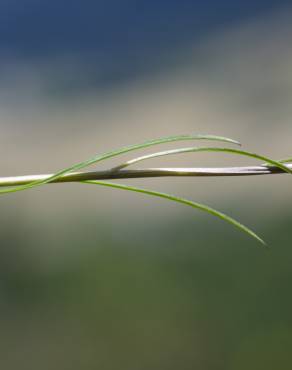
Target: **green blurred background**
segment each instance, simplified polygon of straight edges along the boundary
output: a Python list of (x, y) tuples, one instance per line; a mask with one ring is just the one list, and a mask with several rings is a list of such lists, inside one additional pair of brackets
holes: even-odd
[[(266, 240), (271, 248), (266, 251), (249, 237), (208, 215), (162, 200), (120, 191), (78, 184), (51, 185), (1, 197), (0, 230), (0, 367), (6, 370), (21, 369), (184, 370), (290, 369), (292, 360), (292, 286), (291, 181), (288, 175), (246, 178), (164, 179), (125, 180), (124, 182), (181, 195), (224, 211), (252, 228)], [(50, 173), (109, 149), (162, 136), (190, 133), (208, 133), (228, 136), (240, 140), (246, 149), (275, 158), (291, 156), (292, 75), (291, 16), (290, 2), (194, 1), (71, 1), (14, 1), (0, 2), (0, 119), (1, 176), (43, 173)], [(252, 160), (204, 153), (149, 161), (149, 166), (222, 166), (256, 163)], [(110, 161), (94, 168), (105, 168), (118, 161)]]

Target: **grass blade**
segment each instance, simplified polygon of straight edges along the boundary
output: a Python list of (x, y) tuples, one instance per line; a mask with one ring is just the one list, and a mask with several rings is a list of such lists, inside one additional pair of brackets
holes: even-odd
[[(246, 151), (235, 149), (230, 148), (208, 147), (189, 147), (187, 148), (173, 149), (171, 150), (163, 151), (150, 154), (138, 157), (128, 161), (114, 168), (114, 170), (119, 170), (139, 162), (153, 158), (170, 155), (186, 153), (193, 152), (220, 152), (245, 156), (260, 160), (265, 161), (271, 165), (275, 166), (279, 168), (288, 173), (292, 173), (291, 169), (284, 165), (284, 161), (277, 161), (264, 156)], [(285, 160), (286, 163), (291, 160)]]
[(150, 190), (126, 185), (108, 182), (98, 181), (83, 181), (82, 183), (92, 184), (119, 189), (140, 193), (157, 197), (162, 198), (182, 204), (195, 208), (208, 213), (225, 221), (231, 224), (244, 232), (250, 236), (254, 238), (262, 244), (266, 246), (266, 244), (257, 234), (247, 227), (229, 216), (208, 206), (186, 199), (165, 193)]
[(205, 135), (183, 135), (166, 137), (153, 140), (147, 141), (141, 144), (132, 145), (123, 147), (119, 149), (107, 152), (103, 154), (97, 155), (87, 160), (78, 163), (71, 166), (67, 168), (63, 169), (45, 180), (35, 181), (29, 184), (20, 186), (13, 187), (6, 189), (1, 189), (0, 194), (9, 193), (20, 191), (46, 184), (68, 173), (82, 169), (101, 161), (132, 151), (145, 148), (156, 145), (167, 143), (180, 141), (195, 140), (209, 140), (222, 142), (226, 142), (238, 145), (240, 145), (239, 142), (232, 139), (220, 136), (212, 135)]
[[(276, 160), (280, 163), (292, 163), (292, 158), (290, 157), (291, 158), (286, 158), (278, 160)], [(267, 163), (263, 163), (263, 166), (271, 166), (271, 164)]]

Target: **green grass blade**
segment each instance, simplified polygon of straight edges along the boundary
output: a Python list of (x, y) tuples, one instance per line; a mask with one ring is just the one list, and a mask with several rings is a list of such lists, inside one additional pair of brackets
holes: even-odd
[(287, 159), (283, 159), (279, 160), (279, 162), (284, 163), (291, 163), (292, 162), (292, 158), (285, 158)]
[(128, 161), (114, 168), (115, 170), (119, 170), (133, 164), (146, 160), (153, 158), (169, 155), (179, 154), (193, 152), (220, 152), (245, 156), (260, 160), (265, 161), (271, 165), (275, 166), (279, 168), (288, 173), (292, 173), (291, 169), (284, 165), (282, 161), (277, 161), (264, 156), (258, 154), (236, 149), (229, 148), (205, 147), (191, 147), (187, 148), (183, 148), (170, 150), (159, 152), (154, 153), (138, 157)]
[(162, 198), (182, 204), (195, 208), (208, 213), (225, 221), (231, 224), (244, 232), (254, 238), (262, 244), (267, 245), (257, 234), (247, 227), (229, 216), (208, 206), (186, 199), (165, 193), (150, 190), (126, 185), (108, 182), (98, 181), (83, 181), (82, 183), (92, 184), (130, 191), (149, 195)]
[(141, 144), (132, 145), (123, 147), (119, 149), (107, 152), (103, 154), (97, 155), (87, 160), (73, 165), (58, 172), (45, 180), (35, 181), (29, 184), (0, 190), (0, 194), (9, 193), (20, 191), (46, 184), (64, 175), (74, 171), (77, 171), (101, 161), (132, 151), (145, 148), (156, 145), (167, 143), (180, 141), (195, 140), (209, 140), (213, 141), (226, 142), (239, 145), (241, 144), (239, 142), (232, 139), (220, 136), (199, 134), (200, 135), (182, 135), (166, 137), (147, 141)]
[[(280, 163), (292, 163), (292, 158), (290, 157), (291, 158), (286, 158), (278, 160), (276, 160)], [(261, 165), (266, 166), (270, 166), (272, 165), (268, 163), (264, 163)]]

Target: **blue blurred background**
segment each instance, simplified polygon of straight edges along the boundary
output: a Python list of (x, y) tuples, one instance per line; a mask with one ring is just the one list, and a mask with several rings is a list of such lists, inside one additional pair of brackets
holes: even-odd
[[(0, 364), (2, 369), (140, 369), (270, 369), (291, 367), (292, 324), (291, 319), (292, 300), (290, 291), (292, 276), (290, 179), (287, 175), (257, 178), (161, 179), (128, 180), (124, 182), (177, 194), (221, 209), (256, 230), (272, 246), (269, 251), (262, 250), (253, 240), (210, 216), (159, 200), (109, 189), (72, 184), (52, 185), (1, 197), (0, 290)], [(1, 176), (52, 172), (106, 150), (162, 136), (190, 133), (208, 133), (228, 136), (240, 140), (246, 149), (277, 158), (291, 156), (292, 36), (290, 1), (129, 1), (1, 0), (0, 5), (0, 120)], [(149, 161), (149, 166), (223, 166), (255, 163), (251, 160), (204, 153)], [(117, 162), (110, 161), (95, 168), (107, 167)]]

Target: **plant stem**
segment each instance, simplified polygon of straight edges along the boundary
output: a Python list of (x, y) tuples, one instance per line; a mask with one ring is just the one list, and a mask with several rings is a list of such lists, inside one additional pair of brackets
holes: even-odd
[[(270, 166), (248, 166), (234, 167), (212, 168), (151, 168), (128, 170), (113, 170), (111, 169), (102, 171), (80, 172), (75, 172), (67, 174), (60, 178), (53, 180), (52, 183), (72, 182), (76, 182), (92, 180), (108, 180), (119, 179), (142, 178), (167, 177), (208, 177), (231, 176), (240, 176), (263, 175), (286, 173), (278, 167), (268, 165)], [(43, 174), (41, 175), (13, 176), (14, 177), (0, 177), (0, 187), (9, 186), (25, 185), (35, 181), (44, 180), (52, 176), (52, 174)], [(287, 167), (292, 170), (292, 164), (286, 164)]]

